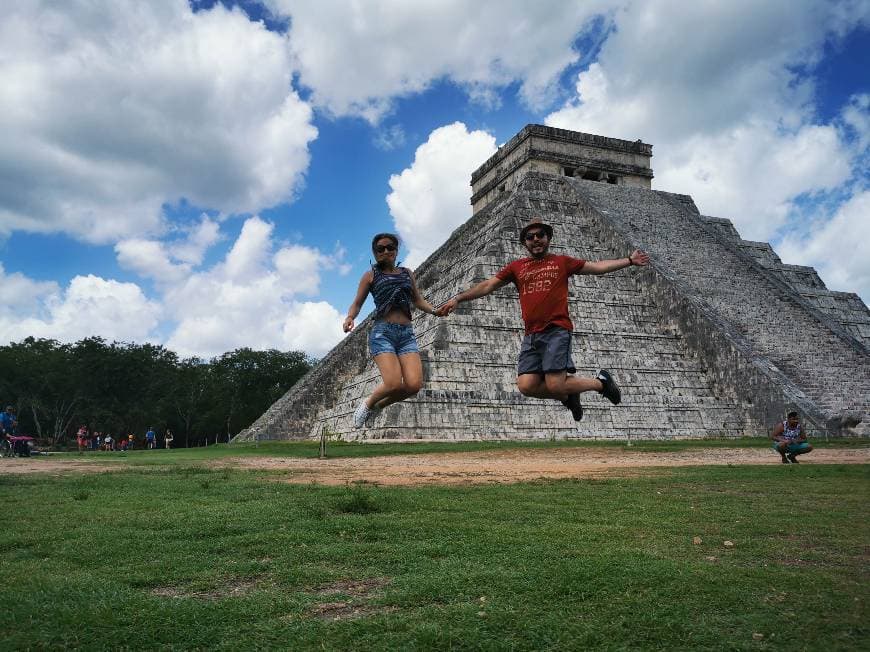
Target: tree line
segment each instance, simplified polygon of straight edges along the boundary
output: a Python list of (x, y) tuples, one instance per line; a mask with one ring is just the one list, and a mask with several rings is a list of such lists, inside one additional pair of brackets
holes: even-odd
[(19, 431), (52, 446), (65, 445), (81, 425), (115, 436), (132, 432), (139, 438), (150, 425), (161, 432), (170, 427), (175, 435), (175, 446), (195, 446), (218, 437), (223, 441), (248, 426), (310, 369), (316, 360), (299, 351), (256, 350), (241, 348), (207, 361), (197, 358), (181, 358), (175, 353), (159, 345), (110, 342), (98, 337), (87, 338), (72, 344), (30, 337), (0, 348), (0, 407), (11, 405), (18, 411)]

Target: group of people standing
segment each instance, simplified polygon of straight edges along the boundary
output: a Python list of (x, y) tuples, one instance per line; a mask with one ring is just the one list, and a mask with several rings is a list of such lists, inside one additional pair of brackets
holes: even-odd
[[(125, 434), (120, 434), (114, 437), (109, 433), (103, 433), (97, 430), (90, 431), (86, 425), (81, 425), (76, 434), (76, 439), (79, 452), (87, 450), (118, 451), (133, 450), (138, 443), (133, 433), (129, 431)], [(158, 449), (158, 437), (153, 427), (149, 427), (142, 442), (144, 449)], [(171, 448), (174, 437), (171, 430), (167, 429), (164, 435), (164, 447), (167, 449)]]
[[(369, 337), (369, 350), (381, 376), (381, 382), (356, 408), (353, 415), (353, 425), (360, 430), (387, 406), (416, 395), (423, 386), (423, 372), (419, 349), (411, 322), (411, 307), (439, 317), (448, 317), (461, 303), (483, 297), (511, 283), (517, 288), (525, 330), (518, 357), (516, 383), (519, 393), (534, 398), (559, 401), (577, 422), (584, 416), (580, 394), (595, 391), (616, 406), (621, 402), (621, 389), (610, 371), (602, 368), (591, 378), (578, 377), (571, 353), (573, 325), (568, 310), (568, 283), (571, 276), (580, 274), (603, 275), (634, 266), (647, 266), (650, 257), (638, 248), (623, 258), (592, 261), (549, 253), (549, 248), (554, 236), (554, 228), (536, 217), (520, 231), (519, 239), (529, 255), (510, 262), (493, 276), (461, 292), (436, 308), (421, 295), (412, 272), (398, 263), (399, 238), (393, 233), (379, 233), (372, 238), (371, 249), (376, 261), (360, 280), (357, 291), (343, 324), (344, 332), (350, 332), (368, 295), (372, 295), (375, 305), (374, 320)], [(798, 463), (797, 456), (811, 451), (797, 413), (793, 412), (773, 430), (773, 448), (781, 454), (783, 463)]]

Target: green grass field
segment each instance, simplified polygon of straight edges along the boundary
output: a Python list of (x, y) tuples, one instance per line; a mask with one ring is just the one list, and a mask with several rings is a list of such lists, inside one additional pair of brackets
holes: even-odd
[[(275, 481), (280, 474), (258, 471), (210, 470), (201, 462), (231, 454), (317, 456), (317, 444), (269, 444), (259, 446), (131, 453), (110, 473), (61, 475), (0, 475), (4, 530), (0, 543), (0, 599), (6, 612), (0, 627), (2, 649), (77, 648), (81, 649), (572, 650), (594, 649), (853, 650), (870, 647), (867, 609), (870, 473), (867, 465), (735, 466), (658, 469), (630, 479), (552, 481), (493, 486), (405, 487), (291, 485)], [(355, 446), (330, 444), (330, 456), (481, 449), (506, 445)], [(700, 444), (681, 442), (643, 445), (653, 451)], [(114, 454), (92, 454), (101, 461)]]

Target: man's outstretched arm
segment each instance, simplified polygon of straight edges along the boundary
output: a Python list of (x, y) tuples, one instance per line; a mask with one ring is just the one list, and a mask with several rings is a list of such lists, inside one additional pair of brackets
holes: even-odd
[(439, 316), (446, 316), (453, 312), (460, 302), (468, 301), (485, 296), (508, 283), (508, 282), (497, 277), (493, 277), (475, 285), (444, 303), (435, 313)]
[(597, 261), (587, 261), (578, 274), (583, 274), (600, 275), (615, 271), (632, 266), (644, 266), (648, 264), (649, 260), (649, 256), (644, 252), (640, 250), (635, 250), (630, 256), (616, 259)]

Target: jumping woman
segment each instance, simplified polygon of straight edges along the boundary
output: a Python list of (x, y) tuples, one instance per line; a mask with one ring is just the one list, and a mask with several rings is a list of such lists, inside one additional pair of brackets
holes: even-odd
[(382, 382), (356, 409), (352, 417), (355, 428), (362, 428), (369, 416), (373, 416), (386, 406), (416, 395), (422, 385), (422, 366), (419, 350), (411, 322), (411, 305), (432, 315), (436, 313), (432, 305), (421, 296), (412, 273), (408, 268), (396, 266), (399, 243), (398, 237), (390, 233), (379, 233), (372, 239), (372, 249), (376, 263), (361, 278), (357, 292), (343, 325), (344, 333), (354, 329), (354, 321), (370, 292), (375, 302), (375, 319), (369, 338), (370, 352), (381, 374)]

